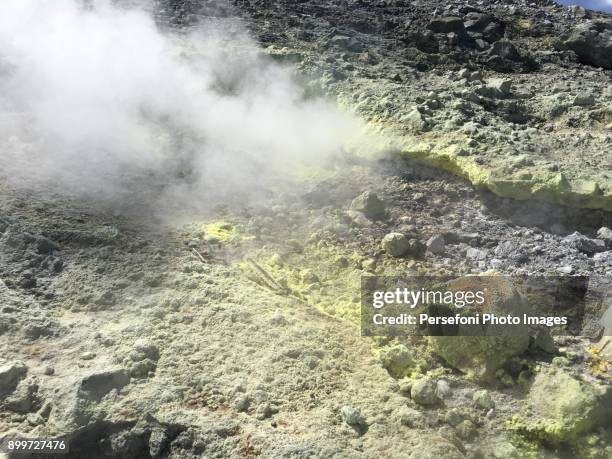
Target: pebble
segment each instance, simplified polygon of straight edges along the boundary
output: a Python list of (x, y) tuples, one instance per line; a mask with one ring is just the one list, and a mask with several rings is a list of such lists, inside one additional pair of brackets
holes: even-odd
[(400, 233), (390, 233), (385, 235), (382, 241), (382, 246), (383, 250), (391, 256), (398, 258), (403, 256), (407, 253), (409, 249), (409, 245), (408, 238), (404, 235)]
[(340, 409), (341, 416), (344, 422), (351, 426), (361, 426), (365, 425), (365, 420), (362, 415), (359, 409), (349, 405), (345, 405)]
[(411, 398), (419, 405), (427, 406), (436, 405), (440, 401), (437, 392), (437, 384), (433, 379), (427, 378), (421, 378), (413, 383), (411, 390)]
[(473, 393), (473, 400), (477, 406), (483, 409), (489, 410), (495, 407), (495, 404), (491, 397), (489, 392), (486, 390), (479, 390)]
[(451, 426), (456, 426), (461, 423), (464, 419), (465, 417), (461, 411), (457, 408), (454, 408), (449, 410), (446, 414), (444, 418), (445, 422)]
[(384, 218), (386, 211), (384, 202), (372, 191), (366, 191), (352, 200), (350, 207), (350, 210), (359, 212), (366, 216), (369, 219), (375, 220)]
[(603, 263), (612, 264), (612, 251), (607, 251), (605, 252), (601, 252), (594, 255), (593, 258), (594, 261), (599, 263)]
[(595, 99), (593, 95), (589, 93), (580, 93), (575, 96), (573, 103), (573, 105), (578, 106), (585, 106), (583, 107), (594, 105), (595, 103)]
[(450, 385), (447, 380), (441, 379), (437, 381), (437, 383), (436, 392), (437, 396), (441, 399), (449, 398), (451, 396), (452, 390)]
[(433, 254), (440, 254), (444, 252), (445, 248), (445, 239), (443, 235), (438, 234), (433, 236), (427, 241), (426, 245), (429, 252)]
[(466, 250), (466, 258), (467, 258), (474, 261), (481, 261), (486, 260), (487, 256), (487, 251), (483, 249), (473, 248), (472, 247)]
[(469, 440), (477, 435), (477, 429), (475, 425), (472, 421), (468, 420), (464, 420), (456, 426), (456, 432), (459, 437), (464, 440)]
[(4, 392), (8, 392), (14, 389), (14, 388), (20, 380), (24, 378), (28, 370), (28, 368), (23, 362), (18, 361), (10, 363), (7, 363), (1, 366), (0, 367), (0, 394)]
[(598, 230), (597, 234), (597, 238), (598, 238), (604, 241), (607, 245), (612, 247), (612, 229), (611, 229), (607, 227), (603, 227)]
[(605, 251), (605, 242), (600, 239), (592, 239), (578, 232), (574, 232), (563, 239), (563, 243), (579, 251), (588, 255), (591, 255), (595, 253)]

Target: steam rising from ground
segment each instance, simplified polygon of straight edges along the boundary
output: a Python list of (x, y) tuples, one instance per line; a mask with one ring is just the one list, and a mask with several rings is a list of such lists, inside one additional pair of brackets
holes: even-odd
[(356, 131), (356, 122), (323, 101), (304, 100), (300, 87), (292, 80), (290, 72), (265, 58), (241, 30), (240, 25), (230, 21), (217, 28), (207, 24), (189, 32), (161, 32), (150, 14), (141, 9), (120, 8), (105, 0), (3, 0), (0, 23), (0, 175), (15, 185), (114, 199), (137, 195), (145, 189), (161, 188), (166, 198), (170, 195), (205, 202), (210, 197), (233, 191), (246, 191), (304, 165), (317, 163), (338, 153), (342, 142)]

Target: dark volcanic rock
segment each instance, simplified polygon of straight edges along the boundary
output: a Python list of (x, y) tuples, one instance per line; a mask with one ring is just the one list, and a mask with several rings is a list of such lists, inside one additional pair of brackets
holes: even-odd
[(51, 254), (55, 251), (59, 251), (60, 249), (57, 243), (47, 238), (41, 236), (36, 239), (36, 248), (38, 253), (44, 255)]
[(461, 36), (466, 34), (465, 27), (462, 18), (449, 16), (447, 17), (437, 18), (431, 21), (428, 25), (428, 29), (436, 33), (455, 33)]
[(363, 51), (364, 47), (362, 43), (358, 40), (352, 37), (340, 35), (336, 35), (330, 40), (330, 44), (337, 47), (353, 52), (359, 52)]
[(574, 51), (582, 62), (586, 64), (608, 69), (612, 69), (612, 23), (600, 21), (576, 27), (567, 38), (557, 45), (558, 48)]
[(511, 41), (507, 40), (500, 40), (495, 42), (489, 52), (493, 56), (498, 56), (502, 58), (507, 59), (514, 61), (520, 61), (521, 57), (515, 45)]
[(13, 362), (0, 366), (0, 395), (12, 392), (20, 381), (24, 378), (28, 370), (25, 364), (21, 362)]
[(574, 232), (563, 239), (564, 242), (569, 246), (581, 252), (591, 255), (595, 253), (605, 251), (606, 246), (603, 240), (596, 239), (592, 239), (587, 237), (583, 235), (578, 232)]
[(130, 378), (127, 371), (124, 369), (116, 369), (92, 374), (86, 377), (82, 380), (79, 392), (88, 398), (96, 400), (100, 399), (109, 392), (114, 389), (120, 389), (130, 383)]

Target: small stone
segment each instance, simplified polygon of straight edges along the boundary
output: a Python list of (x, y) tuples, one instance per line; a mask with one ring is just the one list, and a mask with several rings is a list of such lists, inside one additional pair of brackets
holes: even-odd
[(477, 48), (482, 51), (482, 50), (486, 50), (489, 46), (489, 44), (484, 40), (480, 38), (478, 38), (474, 40), (474, 42)]
[(464, 420), (456, 426), (456, 432), (459, 437), (464, 440), (469, 440), (473, 438), (477, 435), (477, 429), (475, 425), (472, 421), (468, 420)]
[(19, 385), (13, 393), (6, 399), (5, 406), (8, 410), (22, 414), (26, 414), (33, 410), (34, 405), (36, 402), (37, 394), (39, 387), (34, 381), (26, 381)]
[(401, 379), (398, 383), (399, 392), (403, 395), (408, 396), (410, 396), (411, 388), (412, 388), (413, 380), (408, 378), (403, 378), (405, 379)]
[(598, 252), (605, 251), (606, 246), (604, 241), (600, 239), (592, 239), (578, 232), (574, 232), (563, 239), (563, 242), (567, 245), (579, 251), (588, 255), (592, 255)]
[(553, 339), (551, 335), (548, 331), (542, 330), (538, 330), (534, 339), (534, 346), (538, 349), (550, 354), (554, 354), (556, 351), (556, 347)]
[(360, 412), (357, 408), (347, 405), (342, 407), (340, 411), (342, 418), (344, 422), (351, 426), (361, 426), (365, 425), (365, 420)]
[(336, 259), (336, 263), (338, 267), (343, 268), (347, 268), (349, 265), (349, 260), (345, 257), (341, 256)]
[(465, 417), (462, 412), (458, 409), (457, 408), (453, 408), (447, 412), (444, 418), (445, 422), (451, 426), (454, 427), (461, 423), (465, 418)]
[(442, 33), (446, 34), (451, 33), (455, 33), (460, 36), (466, 35), (465, 27), (462, 18), (451, 16), (446, 16), (444, 17), (436, 18), (429, 23), (427, 27), (430, 30), (435, 33)]
[(142, 357), (142, 359), (147, 358), (155, 361), (159, 359), (159, 351), (157, 346), (150, 340), (146, 338), (141, 338), (136, 340), (133, 346), (134, 351)]
[(489, 392), (486, 390), (479, 390), (473, 393), (473, 400), (477, 406), (483, 409), (488, 410), (494, 408), (495, 404), (491, 397)]
[(482, 87), (480, 91), (482, 95), (495, 98), (496, 97), (502, 98), (510, 95), (512, 84), (511, 80), (504, 79), (500, 78), (496, 78), (492, 79), (489, 79), (484, 87)]
[(376, 268), (377, 264), (376, 260), (374, 259), (367, 259), (363, 261), (362, 261), (361, 265), (362, 269), (368, 272), (374, 272)]
[(413, 258), (422, 258), (426, 251), (426, 247), (423, 243), (416, 239), (409, 239), (408, 244), (409, 249), (407, 255)]
[(439, 401), (437, 393), (437, 385), (434, 380), (425, 377), (414, 382), (411, 389), (411, 398), (419, 405), (427, 406), (436, 405)]
[(471, 73), (468, 69), (464, 68), (458, 72), (458, 77), (461, 79), (467, 79), (469, 78)]
[(567, 266), (564, 266), (557, 268), (557, 272), (561, 273), (562, 274), (570, 274), (572, 273), (574, 269), (573, 266), (569, 265), (565, 265)]
[(486, 250), (482, 249), (472, 248), (472, 247), (466, 250), (466, 258), (467, 258), (474, 261), (479, 261), (486, 260), (488, 254)]
[(118, 390), (129, 384), (130, 378), (127, 371), (121, 368), (117, 368), (93, 373), (83, 378), (80, 385), (79, 391), (82, 395), (95, 400), (99, 400), (113, 389)]
[(594, 105), (595, 103), (595, 99), (593, 95), (588, 93), (580, 93), (575, 96), (573, 103), (573, 105), (577, 106), (581, 106), (585, 107)]
[(19, 281), (19, 286), (25, 289), (32, 289), (36, 287), (37, 285), (37, 279), (31, 274), (33, 273), (26, 272), (22, 273), (22, 277)]
[(342, 35), (336, 35), (331, 38), (329, 43), (334, 46), (353, 52), (362, 52), (365, 46), (358, 40), (356, 38)]
[(450, 397), (452, 392), (449, 382), (443, 379), (441, 379), (437, 381), (436, 395), (441, 399), (445, 399)]
[(284, 265), (284, 261), (282, 256), (280, 254), (276, 253), (274, 253), (270, 258), (269, 263), (273, 266), (281, 267)]
[(609, 384), (592, 381), (585, 381), (573, 375), (571, 371), (556, 367), (549, 367), (541, 370), (535, 377), (529, 389), (529, 393), (526, 399), (521, 402), (522, 412), (517, 415), (517, 420), (523, 425), (526, 430), (544, 441), (555, 444), (563, 444), (569, 438), (576, 438), (581, 434), (591, 431), (600, 427), (605, 428), (610, 425), (612, 410), (612, 391)]
[(407, 347), (401, 344), (400, 344), (387, 348), (383, 349), (380, 354), (380, 360), (383, 367), (388, 371), (391, 376), (398, 378), (405, 376), (414, 365), (414, 360), (410, 352)]
[(255, 414), (257, 419), (262, 420), (267, 419), (278, 413), (278, 409), (267, 402), (266, 402), (259, 405), (256, 410)]
[(612, 251), (607, 251), (605, 252), (601, 252), (594, 255), (593, 258), (594, 261), (599, 263), (603, 263), (612, 264)]
[(607, 227), (603, 227), (598, 230), (597, 234), (597, 238), (603, 240), (608, 246), (612, 246), (612, 229), (611, 229)]
[(28, 369), (24, 363), (20, 361), (9, 363), (0, 366), (0, 395), (12, 392), (20, 381), (26, 376)]
[(130, 376), (137, 378), (145, 378), (150, 375), (153, 374), (156, 368), (156, 363), (149, 358), (145, 358), (144, 360), (137, 361), (133, 363), (130, 367)]
[(55, 259), (52, 264), (51, 267), (52, 271), (56, 273), (58, 273), (62, 272), (64, 267), (64, 263), (63, 260), (59, 259)]
[(40, 414), (36, 413), (31, 413), (29, 414), (28, 414), (26, 419), (28, 423), (32, 426), (36, 426), (41, 425), (45, 423), (45, 420)]
[(419, 411), (408, 407), (402, 407), (399, 414), (401, 424), (408, 427), (413, 428), (419, 428), (423, 427), (425, 422), (425, 418), (423, 414)]
[(44, 373), (45, 375), (50, 376), (54, 375), (55, 373), (55, 369), (53, 367), (49, 366), (45, 368)]
[(493, 56), (497, 56), (514, 61), (520, 60), (520, 55), (515, 45), (510, 41), (506, 39), (502, 39), (494, 43), (493, 44), (489, 52)]
[(354, 199), (349, 208), (354, 211), (360, 212), (368, 218), (374, 220), (385, 218), (386, 211), (384, 202), (379, 199), (375, 192), (370, 191), (366, 191)]
[(248, 411), (249, 408), (252, 400), (251, 397), (245, 394), (241, 394), (235, 401), (234, 404), (234, 409), (239, 412), (244, 412)]
[(400, 233), (390, 233), (383, 237), (382, 246), (383, 250), (391, 256), (399, 258), (403, 256), (407, 253), (410, 248), (408, 238), (404, 235)]
[(429, 127), (429, 123), (428, 122), (418, 108), (414, 107), (413, 109), (404, 116), (402, 118), (403, 125), (412, 133), (415, 134), (422, 132), (427, 131)]
[(85, 352), (80, 356), (81, 360), (91, 360), (95, 358), (96, 354), (92, 352)]
[(40, 236), (35, 240), (37, 252), (42, 255), (47, 255), (51, 254), (55, 251), (59, 251), (60, 249), (58, 244), (45, 237)]
[(426, 243), (427, 249), (430, 253), (435, 254), (440, 254), (444, 252), (445, 248), (445, 239), (443, 235), (438, 234), (431, 237)]

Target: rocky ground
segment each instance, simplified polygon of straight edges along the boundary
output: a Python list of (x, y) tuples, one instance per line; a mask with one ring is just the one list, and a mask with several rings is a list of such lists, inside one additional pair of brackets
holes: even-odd
[(268, 7), (266, 2), (237, 2), (253, 32), (275, 57), (295, 62), (306, 71), (323, 76), (326, 90), (336, 93), (342, 102), (398, 140), (395, 147), (400, 152), (462, 175), (477, 185), (487, 187), (500, 195), (523, 199), (535, 197), (580, 207), (612, 210), (612, 192), (610, 151), (612, 29), (609, 16), (575, 7), (562, 7), (550, 1), (527, 2), (523, 1), (469, 3), (425, 1), (337, 2), (277, 2)]
[[(610, 20), (576, 8), (560, 8), (549, 2), (480, 2), (477, 8), (463, 2), (240, 2), (192, 11), (215, 17), (242, 16), (273, 57), (294, 64), (391, 138), (391, 154), (376, 160), (352, 155), (315, 177), (290, 187), (270, 188), (264, 198), (241, 200), (239, 197), (206, 213), (178, 213), (160, 220), (145, 207), (118, 215), (98, 204), (49, 194), (0, 188), (0, 434), (67, 439), (71, 453), (57, 457), (410, 457), (425, 458), (609, 457), (612, 455), (612, 347), (600, 331), (585, 337), (558, 337), (516, 344), (515, 340), (453, 342), (453, 353), (436, 341), (413, 336), (400, 339), (366, 338), (359, 335), (359, 281), (364, 274), (463, 274), (612, 275), (609, 35), (599, 21)], [(195, 19), (189, 8), (199, 7), (201, 2), (171, 2), (159, 15), (183, 26)], [(396, 253), (388, 243), (390, 233), (405, 239), (408, 248)], [(486, 378), (478, 378), (477, 367), (483, 362), (493, 370)], [(537, 175), (546, 170), (560, 179), (543, 183)], [(583, 36), (592, 41), (586, 49), (578, 44)], [(477, 356), (479, 362), (455, 358)]]

